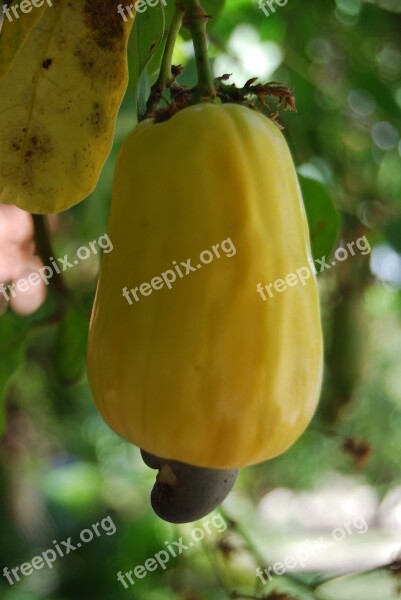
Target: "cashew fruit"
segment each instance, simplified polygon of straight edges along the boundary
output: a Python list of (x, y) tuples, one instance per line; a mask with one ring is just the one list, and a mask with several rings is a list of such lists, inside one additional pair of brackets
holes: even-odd
[(181, 462), (166, 460), (142, 451), (140, 452), (146, 465), (153, 469), (158, 469), (158, 474), (151, 495), (152, 508), (159, 517), (166, 521), (174, 523), (184, 523), (199, 520), (219, 506), (227, 496), (236, 482), (239, 472), (238, 470), (207, 469), (185, 464)]
[[(99, 413), (115, 432), (150, 454), (204, 468), (234, 469), (267, 460), (285, 451), (302, 434), (313, 416), (319, 397), (322, 372), (322, 338), (318, 292), (311, 257), (308, 227), (293, 161), (283, 134), (267, 117), (242, 105), (205, 103), (184, 109), (165, 122), (143, 121), (126, 140), (117, 159), (109, 231), (115, 250), (103, 257), (90, 328), (88, 355), (88, 377)], [(256, 286), (286, 280), (286, 290), (280, 282), (261, 298)], [(214, 253), (207, 265), (198, 258), (207, 250)], [(305, 278), (295, 284), (296, 273), (304, 267)], [(165, 283), (173, 275), (163, 276), (169, 270), (177, 275), (174, 283)], [(233, 251), (223, 253), (225, 247), (229, 239)]]

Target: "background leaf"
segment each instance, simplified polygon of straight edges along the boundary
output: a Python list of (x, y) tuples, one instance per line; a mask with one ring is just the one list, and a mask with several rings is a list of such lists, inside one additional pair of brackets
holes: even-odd
[(397, 219), (388, 223), (385, 229), (386, 238), (397, 252), (401, 254), (401, 219)]
[[(151, 10), (147, 10), (143, 13), (137, 15), (132, 34), (129, 41), (130, 71), (130, 89), (134, 90), (136, 100), (140, 113), (144, 112), (145, 104), (150, 92), (150, 82), (144, 72), (147, 65), (151, 59), (159, 49), (161, 55), (164, 46), (163, 41), (165, 41), (167, 24), (168, 21), (166, 12), (162, 4), (160, 3)], [(174, 6), (170, 1), (168, 7)], [(144, 76), (140, 84), (140, 79), (142, 75)]]
[(69, 385), (76, 383), (82, 375), (85, 369), (87, 341), (89, 322), (89, 315), (84, 313), (80, 309), (70, 310), (64, 318), (59, 329), (56, 342), (55, 357), (55, 364), (57, 376), (62, 383)]
[(19, 319), (12, 315), (4, 315), (0, 317), (0, 434), (2, 434), (4, 429), (4, 403), (7, 391), (8, 384), (10, 379), (22, 362), (24, 345), (26, 330), (26, 325)]
[(225, 0), (203, 0), (202, 5), (208, 15), (212, 17), (213, 19), (217, 18), (223, 9), (225, 4)]
[(135, 60), (137, 67), (138, 73), (141, 74), (149, 61), (158, 48), (166, 30), (166, 24), (165, 9), (161, 3), (151, 10), (148, 10), (143, 13), (137, 15), (132, 37), (130, 41), (130, 47), (132, 44), (135, 55)]
[(324, 256), (328, 257), (332, 251), (338, 235), (339, 227), (339, 216), (326, 187), (318, 181), (298, 174), (301, 189), (307, 216), (310, 232), (313, 259), (319, 259)]

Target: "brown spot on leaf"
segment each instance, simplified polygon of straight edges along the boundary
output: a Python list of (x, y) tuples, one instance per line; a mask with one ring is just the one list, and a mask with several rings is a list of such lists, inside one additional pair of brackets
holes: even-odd
[(42, 66), (44, 69), (48, 69), (51, 65), (53, 61), (52, 60), (51, 58), (47, 58), (42, 62)]
[(120, 15), (117, 11), (117, 8), (120, 3), (119, 0), (85, 0), (84, 11), (84, 21), (87, 28), (93, 32), (94, 39), (98, 46), (108, 51), (113, 50), (120, 45), (124, 37), (124, 23)]
[(91, 78), (95, 78), (99, 77), (100, 73), (99, 68), (96, 63), (93, 57), (88, 53), (84, 51), (79, 48), (77, 48), (74, 53), (74, 55), (77, 59), (79, 63), (79, 67), (84, 74)]
[(24, 156), (24, 161), (25, 165), (31, 164), (38, 158), (41, 162), (47, 154), (51, 151), (51, 143), (50, 138), (46, 135), (37, 133), (39, 134), (29, 136), (25, 149)]
[(97, 101), (93, 105), (93, 109), (90, 115), (89, 119), (93, 130), (96, 136), (100, 135), (107, 127), (107, 117), (105, 112), (102, 106)]
[(20, 134), (16, 134), (11, 138), (10, 143), (10, 144), (12, 151), (16, 151), (18, 152), (23, 147), (24, 141), (24, 136)]
[(52, 145), (50, 137), (46, 134), (42, 133), (42, 131), (38, 131), (28, 137), (24, 150), (23, 155), (24, 170), (21, 184), (27, 186), (32, 185), (32, 181), (37, 170), (43, 167), (47, 157), (52, 151)]

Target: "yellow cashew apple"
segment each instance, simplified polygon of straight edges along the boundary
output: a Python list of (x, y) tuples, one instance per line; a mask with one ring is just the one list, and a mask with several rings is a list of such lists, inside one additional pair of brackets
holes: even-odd
[(203, 467), (228, 469), (241, 467), (273, 458), (291, 446), (306, 428), (315, 411), (320, 392), (322, 372), (322, 338), (318, 292), (311, 257), (308, 227), (293, 161), (283, 134), (267, 117), (242, 105), (205, 103), (184, 109), (165, 122), (157, 123), (150, 119), (141, 123), (126, 140), (117, 159), (109, 231), (114, 250), (103, 257), (90, 328), (88, 356), (88, 375), (95, 402), (106, 423), (118, 434), (151, 454)]

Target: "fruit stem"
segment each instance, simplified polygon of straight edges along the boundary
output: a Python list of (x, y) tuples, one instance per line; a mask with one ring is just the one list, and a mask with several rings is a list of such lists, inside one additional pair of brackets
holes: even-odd
[(216, 91), (208, 53), (207, 38), (207, 23), (210, 17), (206, 13), (198, 0), (177, 0), (177, 5), (181, 5), (184, 11), (183, 24), (185, 28), (189, 31), (193, 41), (198, 77), (198, 84), (194, 99), (195, 103), (204, 99), (213, 100), (216, 96)]
[(164, 91), (174, 79), (171, 72), (171, 68), (172, 58), (177, 37), (181, 28), (184, 14), (184, 10), (177, 1), (175, 10), (167, 38), (165, 48), (163, 54), (159, 75), (157, 80), (152, 87), (150, 96), (147, 103), (145, 116), (152, 114), (157, 107), (163, 95)]

